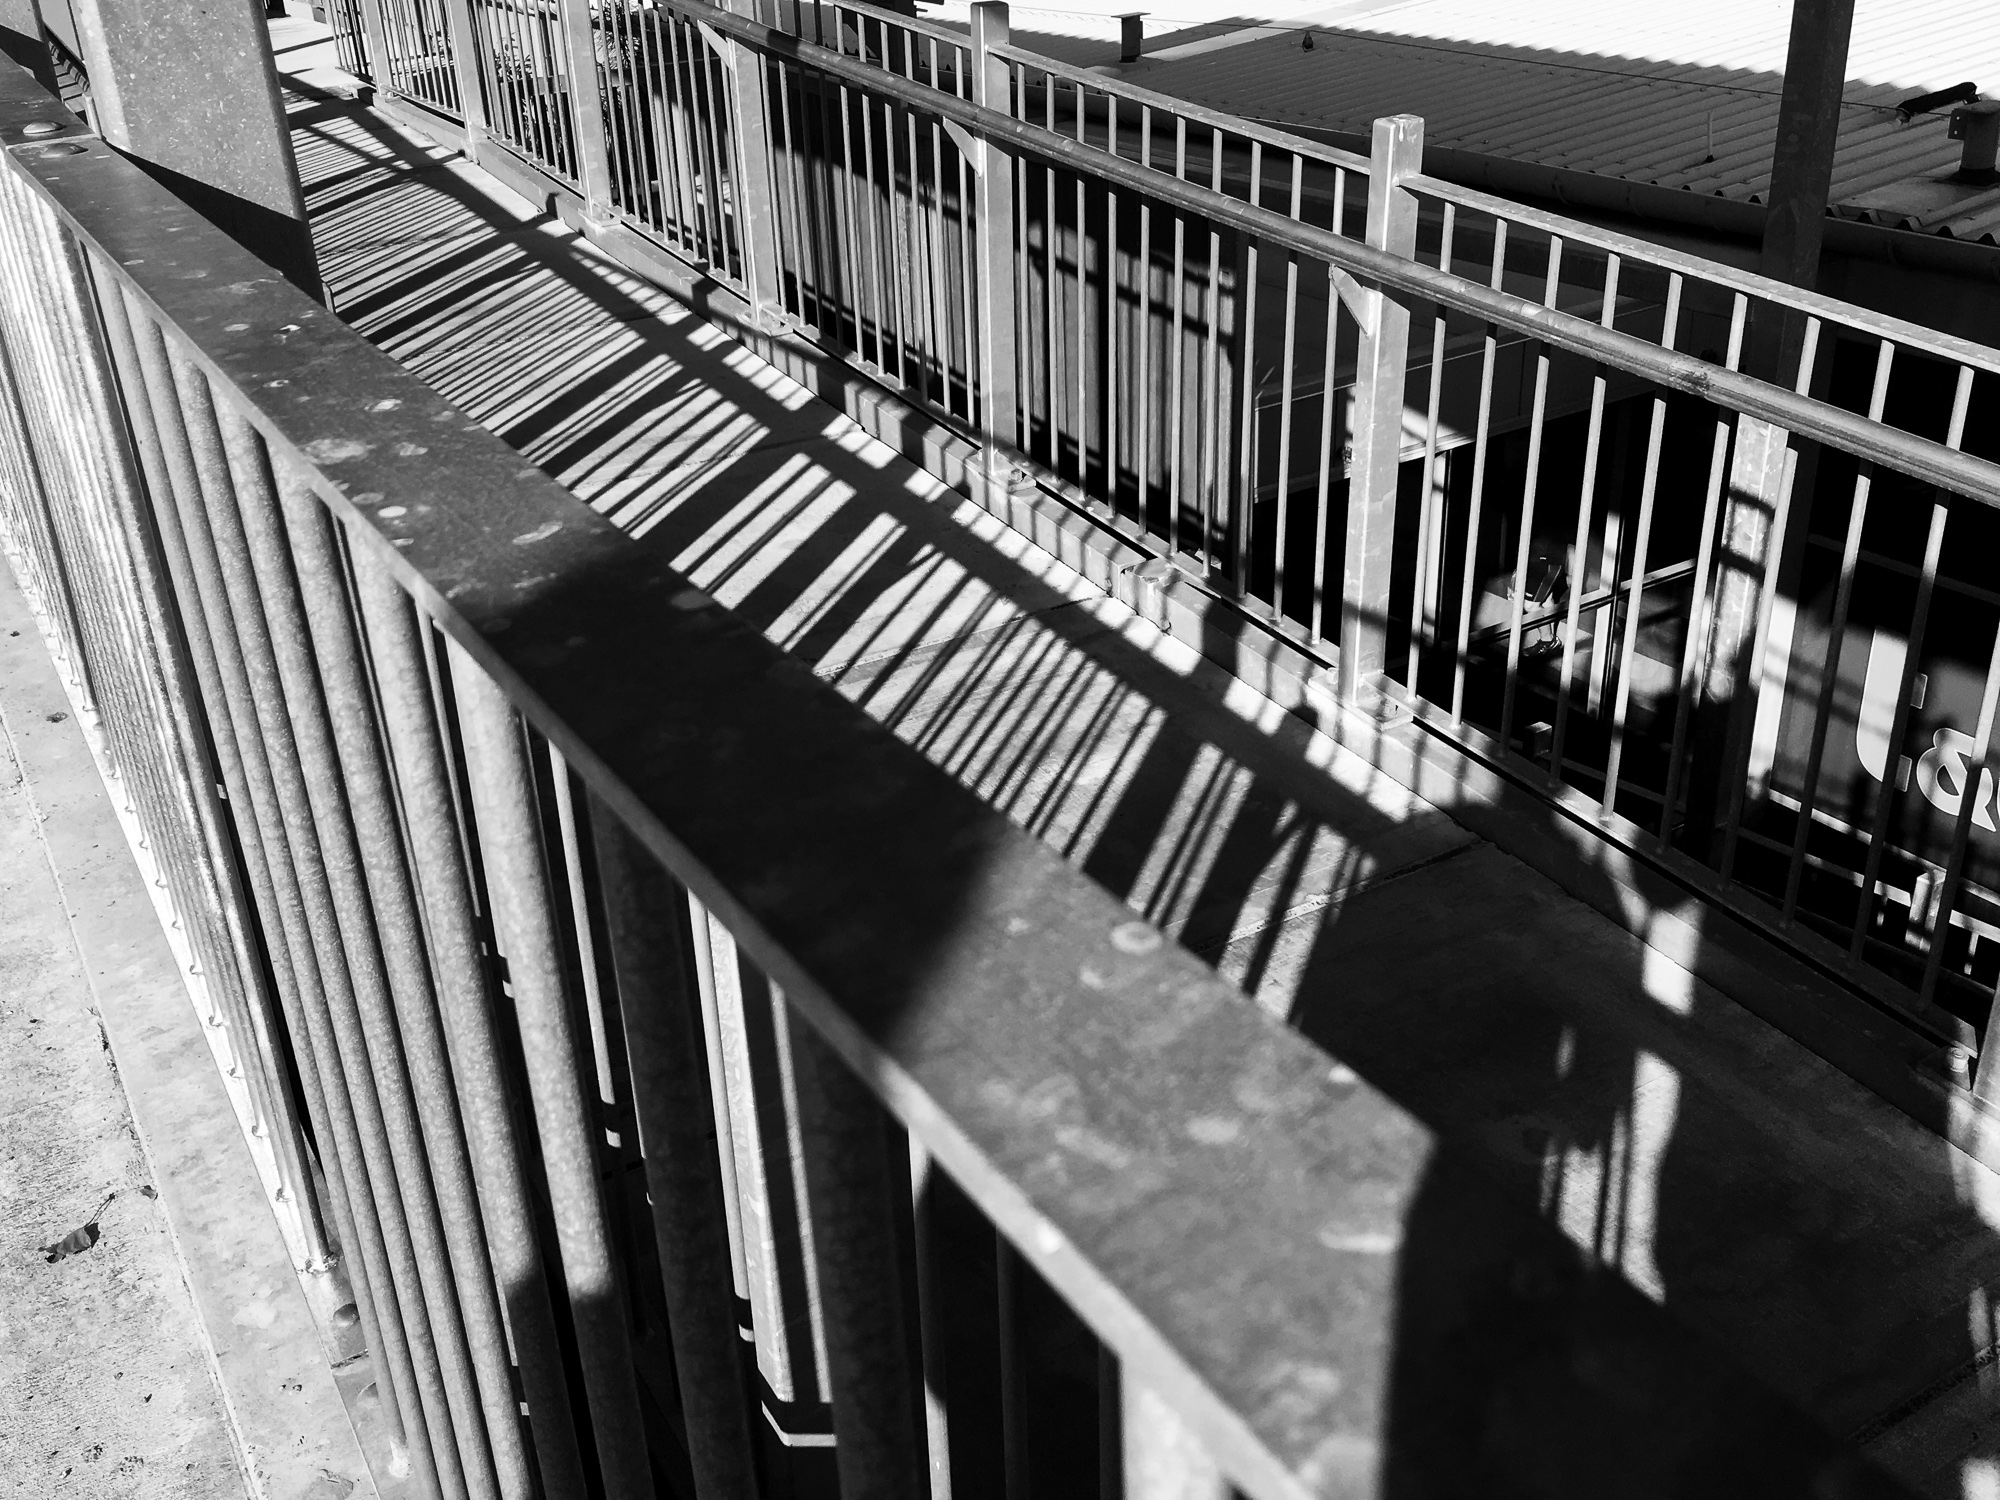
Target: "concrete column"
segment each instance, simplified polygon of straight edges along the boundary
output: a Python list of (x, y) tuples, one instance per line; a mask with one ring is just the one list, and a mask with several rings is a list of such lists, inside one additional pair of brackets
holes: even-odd
[(1759, 269), (1767, 277), (1809, 288), (1815, 285), (1830, 187), (1855, 0), (1795, 0), (1772, 172), (1768, 212)]
[(263, 0), (225, 0), (198, 6), (187, 0), (73, 0), (81, 56), (90, 81), (90, 115), (106, 141), (138, 162), (242, 244), (316, 298), (321, 284), (270, 46)]

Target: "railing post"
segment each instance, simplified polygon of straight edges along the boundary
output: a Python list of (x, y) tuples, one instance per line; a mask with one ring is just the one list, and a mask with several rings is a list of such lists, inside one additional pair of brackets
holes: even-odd
[[(1018, 399), (1016, 348), (1014, 156), (993, 139), (982, 137), (974, 161), (976, 185), (974, 202), (979, 345), (977, 368), (980, 387), (979, 423), (983, 439), (981, 470), (976, 482), (996, 488), (1004, 497), (1017, 447), (1016, 418)], [(979, 0), (971, 9), (971, 65), (975, 103), (1011, 115), (1011, 69), (993, 50), (1009, 41), (1008, 6), (1000, 0)]]
[[(1356, 705), (1371, 693), (1385, 667), (1398, 477), (1405, 421), (1404, 409), (1410, 316), (1407, 308), (1379, 289), (1371, 291), (1372, 318), (1360, 331), (1351, 426), (1352, 441), (1337, 684), (1340, 700)], [(1399, 184), (1421, 170), (1424, 126), (1420, 117), (1400, 115), (1375, 120), (1365, 238), (1370, 247), (1414, 259), (1417, 217), (1415, 198)]]
[(478, 147), (490, 129), (484, 93), (477, 30), (469, 0), (442, 0), (452, 52), (453, 71), (466, 138), (466, 153), (476, 161)]
[(570, 100), (573, 119), (576, 176), (583, 193), (585, 220), (601, 226), (614, 218), (612, 182), (596, 28), (592, 24), (590, 0), (557, 0), (569, 69)]
[(282, 106), (263, 5), (245, 0), (209, 7), (145, 5), (129, 0), (79, 0), (75, 16), (83, 63), (90, 80), (90, 116), (108, 143), (198, 186), (196, 203), (249, 249), (313, 297), (322, 297), (322, 286), (287, 122)]
[[(770, 109), (767, 65), (762, 53), (734, 39), (728, 42), (725, 59), (731, 76), (732, 134), (736, 144), (738, 193), (735, 212), (745, 264), (745, 279), (759, 321), (769, 330), (780, 326), (783, 314), (782, 271), (777, 232), (778, 205), (770, 140)], [(724, 8), (752, 20), (759, 20), (757, 0), (724, 0)]]

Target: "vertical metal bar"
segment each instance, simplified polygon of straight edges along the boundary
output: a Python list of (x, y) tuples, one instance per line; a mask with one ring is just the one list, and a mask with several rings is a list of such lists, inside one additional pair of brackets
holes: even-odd
[[(1764, 548), (1764, 570), (1754, 624), (1737, 682), (1748, 686), (1746, 701), (1732, 705), (1732, 738), (1722, 772), (1727, 779), (1722, 848), (1718, 868), (1723, 883), (1732, 882), (1744, 806), (1748, 793), (1762, 704), (1775, 676), (1767, 657), (1780, 577), (1792, 539), (1804, 540), (1792, 522), (1791, 508), (1798, 469), (1798, 453), (1787, 441), (1783, 471)], [(1806, 318), (1804, 327), (1796, 392), (1802, 395), (1810, 390), (1822, 324), (1818, 318)], [(1872, 886), (1863, 899), (1864, 908), (1872, 902)], [(1963, 389), (1955, 407), (1969, 397), (1969, 389)]]
[[(1875, 469), (1872, 460), (1862, 459), (1855, 480), (1820, 685), (1801, 790), (1799, 813), (1789, 863), (1780, 920), (1790, 922), (1795, 916), (1806, 860), (1806, 850), (1817, 806), (1819, 774), (1831, 720), (1861, 544)], [(1889, 377), (1896, 346), (1886, 337), (1880, 343), (1868, 420), (1879, 423), (1886, 402)], [(1968, 782), (1966, 801), (1976, 801), (1978, 782)]]
[[(1218, 573), (1216, 550), (1220, 527), (1218, 513), (1221, 478), (1222, 419), (1219, 376), (1221, 244), (1221, 220), (1209, 217), (1208, 268), (1205, 310), (1205, 363), (1202, 480), (1202, 528), (1201, 555), (1207, 572)], [(1212, 129), (1210, 144), (1210, 192), (1220, 196), (1222, 190), (1223, 136), (1220, 127)], [(1108, 391), (1108, 399), (1115, 399), (1115, 384)]]
[[(1480, 393), (1478, 402), (1468, 514), (1468, 526), (1454, 662), (1451, 717), (1455, 724), (1463, 721), (1465, 691), (1470, 658), (1470, 639), (1481, 526), (1491, 431), (1491, 418), (1498, 339), (1498, 326), (1490, 322), (1485, 325)], [(1497, 291), (1504, 283), (1508, 225), (1506, 220), (1495, 220), (1490, 286)]]
[[(1286, 564), (1290, 502), (1290, 472), (1298, 294), (1298, 256), (1296, 251), (1287, 251), (1285, 271), (1285, 300), (1280, 380), (1279, 440), (1271, 613), (1272, 620), (1282, 620), (1285, 614)], [(1289, 214), (1294, 220), (1300, 217), (1303, 182), (1303, 160), (1294, 152)]]
[[(963, 349), (962, 390), (964, 401), (961, 415), (968, 424), (973, 423), (976, 411), (977, 347), (983, 337), (973, 292), (977, 279), (972, 203), (977, 176), (963, 151), (959, 151), (957, 165), (959, 204), (960, 294)], [(971, 99), (973, 87), (969, 48), (955, 45), (953, 53), (957, 97)]]
[[(1971, 753), (1965, 760), (1964, 783), (1954, 819), (1948, 857), (1933, 923), (1934, 932), (1919, 989), (1920, 1002), (1931, 1003), (1941, 976), (1945, 942), (1961, 890), (1973, 819), (1989, 779), (1994, 776), (1993, 758), (1996, 712), (2000, 710), (2000, 629), (1995, 629)], [(1973, 1088), (1983, 1098), (1993, 1098), (2000, 1090), (2000, 1066), (1993, 1062), (2000, 1052), (1985, 1049), (1999, 1041), (1989, 1014)]]
[[(1547, 400), (1551, 357), (1548, 343), (1538, 340), (1534, 343), (1536, 367), (1522, 505), (1510, 600), (1507, 658), (1498, 733), (1502, 744), (1511, 744), (1513, 712), (1517, 700), (1523, 640), (1523, 625), (1528, 589), (1528, 569), (1532, 554), (1534, 526), (1547, 417)], [(1543, 303), (1552, 308), (1556, 303), (1564, 241), (1552, 235), (1549, 246)]]
[(356, 817), (360, 807), (342, 770), (330, 706), (322, 696), (333, 661), (316, 661), (301, 588), (311, 583), (289, 553), (274, 479), (260, 439), (238, 414), (225, 408), (216, 412), (237, 506), (222, 519), (249, 566), (253, 598), (261, 601), (266, 634), (305, 804), (302, 811), (314, 830), (327, 895), (326, 920), (314, 925), (323, 976), (337, 961), (341, 982), (329, 986), (341, 1056), (376, 1151), (370, 1163), (394, 1249), (408, 1262), (403, 1283), (415, 1292), (405, 1312), (422, 1355), (417, 1366), (441, 1482), (448, 1495), (489, 1496), (498, 1492), (446, 1247), (390, 994), (390, 975), (381, 942), (381, 912), (370, 898)]
[[(1563, 633), (1563, 649), (1551, 738), (1549, 772), (1557, 781), (1562, 780), (1563, 752), (1581, 623), (1581, 606), (1588, 584), (1586, 557), (1595, 520), (1595, 504), (1607, 386), (1606, 369), (1601, 363), (1594, 368), (1582, 478), (1578, 502), (1578, 517), (1569, 565), (1570, 582), (1568, 606)], [(1621, 262), (1616, 254), (1608, 255), (1600, 324), (1609, 329), (1614, 319)]]
[(913, 1428), (913, 1391), (899, 1261), (893, 1238), (894, 1213), (883, 1108), (837, 1053), (792, 1012), (791, 1031), (811, 1215), (813, 1247), (824, 1297), (827, 1355), (832, 1387), (841, 1493), (883, 1500), (916, 1500), (925, 1493), (925, 1446)]
[(454, 641), (451, 651), (452, 670), (496, 935), (507, 962), (536, 1120), (604, 1487), (613, 1500), (640, 1500), (652, 1491), (625, 1312), (599, 1184), (589, 1102), (583, 1093), (582, 1078), (527, 750), (519, 720), (498, 685)]
[(446, 17), (455, 82), (461, 116), (467, 135), (468, 154), (476, 159), (479, 145), (491, 127), (485, 90), (482, 51), (470, 0), (441, 0)]
[[(1165, 532), (1171, 556), (1187, 550), (1183, 543), (1185, 496), (1183, 479), (1185, 434), (1186, 393), (1184, 384), (1186, 300), (1186, 214), (1176, 209), (1173, 213), (1173, 280), (1170, 334), (1171, 348), (1166, 407), (1163, 416), (1167, 423), (1165, 437), (1168, 447), (1168, 520)], [(1175, 120), (1175, 179), (1185, 181), (1187, 170), (1187, 122), (1183, 116)]]
[(601, 79), (597, 62), (596, 33), (589, 0), (554, 0), (560, 15), (562, 43), (568, 66), (570, 108), (576, 178), (583, 193), (585, 217), (600, 225), (615, 218)]
[[(302, 915), (267, 770), (253, 780), (251, 764), (264, 765), (245, 679), (226, 622), (211, 633), (220, 576), (211, 568), (198, 572), (181, 525), (180, 513), (201, 504), (199, 486), (158, 331), (121, 289), (138, 377), (128, 381), (128, 409), (143, 414), (158, 443), (162, 482), (152, 486), (153, 514), (220, 769), (251, 895), (255, 901), (267, 955), (327, 1185), (327, 1205), (348, 1261), (348, 1273), (366, 1347), (389, 1359), (367, 1266), (371, 1256), (350, 1204), (350, 1195), (366, 1190), (353, 1176), (358, 1158), (348, 1149), (352, 1118), (343, 1127), (328, 1096), (300, 988), (319, 983), (307, 952), (303, 978), (294, 967), (303, 946)], [(393, 1396), (383, 1406), (393, 1438), (404, 1439), (400, 1406)], [(312, 1272), (329, 1270), (324, 1253)]]
[[(977, 173), (976, 227), (978, 246), (978, 293), (981, 306), (979, 368), (983, 479), (1003, 503), (1016, 439), (1015, 416), (1019, 398), (1016, 339), (1014, 157), (991, 138), (982, 138)], [(977, 104), (1012, 114), (1009, 67), (992, 49), (1006, 44), (1009, 36), (1008, 8), (1001, 0), (977, 0), (971, 10), (972, 68)]]
[[(1850, 936), (1849, 959), (1861, 961), (1875, 909), (1875, 889), (1883, 860), (1891, 815), (1898, 798), (1901, 759), (1910, 716), (1913, 681), (1917, 672), (1940, 561), (1949, 510), (1948, 502), (1941, 494), (1934, 499), (1918, 583), (1891, 722), (1877, 804), (1872, 816), (1859, 900)], [(1959, 447), (1972, 383), (1970, 370), (1963, 366), (1952, 418), (1951, 447)], [(1969, 781), (1963, 793), (1970, 800), (1976, 793), (1977, 783)]]
[[(1052, 158), (1045, 168), (1043, 208), (1044, 247), (1042, 284), (1044, 337), (1043, 396), (1049, 439), (1048, 467), (1054, 472), (1061, 473), (1061, 403), (1063, 339), (1059, 303), (1058, 243), (1061, 235), (1057, 199), (1058, 174)], [(1056, 134), (1054, 73), (1045, 71), (1042, 76), (1044, 101), (1042, 128), (1049, 134)]]
[[(1155, 400), (1152, 370), (1152, 201), (1150, 195), (1140, 195), (1138, 204), (1137, 289), (1136, 329), (1137, 341), (1137, 381), (1131, 403), (1136, 424), (1137, 520), (1142, 533), (1150, 534)], [(1139, 125), (1139, 160), (1141, 167), (1152, 167), (1152, 108), (1141, 105)]]
[[(1073, 330), (1076, 409), (1077, 485), (1087, 492), (1089, 417), (1088, 390), (1092, 368), (1086, 273), (1088, 220), (1085, 173), (1074, 172), (1075, 251), (1073, 284), (1074, 304)], [(1075, 83), (1075, 132), (1078, 143), (1084, 142), (1088, 102), (1082, 82)]]
[[(265, 991), (250, 919), (249, 897), (238, 882), (231, 842), (212, 792), (217, 778), (209, 763), (204, 736), (192, 717), (202, 700), (201, 679), (193, 661), (192, 631), (180, 627), (186, 612), (174, 606), (175, 590), (155, 550), (159, 536), (152, 517), (169, 503), (170, 480), (118, 276), (91, 257), (91, 264), (112, 358), (119, 369), (123, 400), (153, 506), (143, 508), (137, 494), (126, 497), (125, 525), (133, 541), (133, 560), (166, 683), (166, 698), (179, 750), (197, 781), (191, 797), (206, 852), (206, 873), (214, 881), (217, 909), (232, 958), (230, 970), (241, 989), (241, 1006), (256, 1065), (250, 1072), (252, 1089), (264, 1095), (260, 1108), (271, 1121), (280, 1177), (292, 1192), (310, 1265), (323, 1268), (329, 1254), (299, 1131), (282, 1081), (276, 1037), (280, 1022)], [(213, 724), (214, 709), (206, 715), (209, 741), (227, 732)]]
[[(1244, 233), (1246, 270), (1242, 294), (1242, 350), (1238, 377), (1242, 406), (1240, 421), (1237, 494), (1231, 523), (1231, 581), (1239, 597), (1249, 594), (1256, 493), (1256, 344), (1259, 262), (1259, 243), (1255, 235)], [(1251, 141), (1249, 200), (1253, 207), (1259, 205), (1262, 183), (1262, 141)]]
[[(1698, 683), (1703, 646), (1707, 636), (1709, 613), (1709, 586), (1718, 538), (1717, 518), (1732, 427), (1725, 415), (1717, 420), (1711, 455), (1711, 467), (1698, 543), (1696, 571), (1680, 674), (1674, 730), (1672, 735), (1658, 836), (1662, 850), (1672, 842), (1688, 729)], [(1736, 369), (1741, 359), (1749, 299), (1741, 293), (1735, 295), (1725, 368)]]
[(451, 1068), (449, 1083), (459, 1104), (492, 1274), (505, 1310), (534, 1437), (535, 1456), (547, 1500), (581, 1500), (585, 1486), (557, 1337), (503, 1065), (460, 822), (415, 607), (377, 561), (356, 555), (357, 591), (405, 816)]
[(378, 1315), (369, 1346), (382, 1352), (377, 1381), (387, 1381), (390, 1397), (383, 1408), (397, 1414), (418, 1481), (437, 1485), (431, 1413), (442, 1410), (433, 1367), (423, 1351), (427, 1339), (406, 1240), (392, 1229), (400, 1215), (375, 1114), (367, 1105), (372, 1083), (365, 1061), (351, 1068), (328, 991), (346, 985), (345, 960), (333, 922), (321, 856), (251, 567), (234, 514), (234, 487), (205, 377), (177, 353), (160, 359), (161, 388), (154, 395), (157, 413), (175, 415), (174, 435), (185, 443), (192, 486), (176, 493), (180, 524), (198, 578), (202, 607), (222, 665), (263, 847), (268, 850), (301, 1011), (288, 1019), (294, 1039), (308, 1037), (332, 1125), (355, 1233), (349, 1249), (358, 1249)]
[(924, 1417), (928, 1459), (929, 1500), (952, 1500), (945, 1312), (942, 1289), (937, 1282), (937, 1249), (933, 1234), (932, 1179), (941, 1171), (925, 1144), (912, 1131), (908, 1138), (916, 1302), (922, 1363)]
[[(1406, 685), (1413, 698), (1418, 692), (1423, 649), (1434, 644), (1440, 603), (1441, 575), (1445, 544), (1445, 498), (1438, 480), (1438, 435), (1446, 351), (1448, 308), (1441, 302), (1435, 307), (1425, 433), (1424, 484), (1417, 553), (1418, 576), (1413, 592), (1413, 615), (1406, 667)], [(1439, 269), (1448, 273), (1452, 270), (1457, 205), (1445, 203), (1442, 216)], [(1316, 582), (1314, 632), (1318, 633), (1318, 595)]]
[[(369, 1047), (394, 1125), (404, 1140), (406, 1177), (418, 1160), (427, 1163), (437, 1202), (404, 1188), (415, 1235), (426, 1260), (450, 1265), (452, 1296), (437, 1295), (433, 1315), (453, 1392), (457, 1425), (475, 1483), (524, 1500), (535, 1491), (519, 1429), (518, 1402), (479, 1207), (453, 1094), (453, 1071), (439, 1017), (438, 993), (412, 871), (403, 860), (404, 845), (371, 688), (367, 680), (331, 518), (296, 470), (279, 473), (279, 492), (336, 754), (346, 783), (354, 835), (369, 853), (363, 867), (393, 1013), (377, 1017)], [(380, 566), (365, 556), (356, 560), (357, 573)], [(435, 1272), (426, 1278), (426, 1292), (446, 1281)]]
[[(1119, 461), (1122, 419), (1133, 403), (1125, 398), (1119, 380), (1123, 319), (1123, 296), (1118, 260), (1119, 194), (1107, 184), (1105, 271), (1106, 328), (1105, 353), (1106, 379), (1105, 439), (1105, 499), (1115, 517), (1119, 512)], [(1119, 154), (1118, 121), (1118, 95), (1107, 95), (1107, 151), (1114, 156)]]
[[(1601, 814), (1607, 820), (1616, 815), (1616, 797), (1620, 781), (1633, 677), (1643, 605), (1667, 404), (1664, 396), (1654, 395), (1635, 537), (1632, 582), (1620, 651)], [(1663, 323), (1662, 348), (1671, 349), (1677, 337), (1683, 282), (1678, 274), (1670, 276)]]
[[(1386, 666), (1388, 618), (1408, 351), (1409, 311), (1379, 289), (1371, 294), (1372, 326), (1361, 329), (1358, 343), (1354, 412), (1354, 454), (1350, 474), (1337, 690), (1343, 702), (1359, 705)], [(1413, 260), (1416, 241), (1416, 200), (1400, 182), (1422, 170), (1423, 122), (1417, 116), (1399, 115), (1374, 122), (1366, 242), (1373, 248)]]
[(1019, 1256), (1010, 1242), (996, 1229), (994, 1233), (996, 1273), (996, 1315), (998, 1334), (999, 1391), (1003, 1470), (1003, 1493), (1006, 1500), (1030, 1500), (1032, 1489), (1027, 1459), (1026, 1390), (1019, 1340)]
[(677, 885), (606, 804), (592, 796), (589, 811), (627, 1045), (632, 1091), (650, 1193), (676, 1372), (697, 1493), (705, 1500), (753, 1500), (758, 1493), (741, 1349), (734, 1317), (732, 1263), (713, 1117), (706, 1104), (703, 1031), (687, 938), (688, 909)]

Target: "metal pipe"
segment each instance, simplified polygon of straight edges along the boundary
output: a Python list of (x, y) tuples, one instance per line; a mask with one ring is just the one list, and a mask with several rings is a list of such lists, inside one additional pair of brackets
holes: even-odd
[(497, 1493), (445, 1243), (395, 1019), (377, 912), (368, 891), (350, 789), (344, 776), (323, 686), (330, 664), (317, 660), (300, 593), (304, 580), (287, 544), (273, 474), (262, 441), (237, 412), (224, 408), (218, 414), (237, 507), (224, 521), (240, 541), (263, 616), (306, 803), (298, 812), (314, 826), (327, 900), (314, 936), (322, 946), (322, 973), (331, 967), (328, 945), (338, 945), (341, 982), (329, 985), (337, 1039), (373, 1152), (370, 1165), (401, 1275), (418, 1305), (405, 1308), (441, 1486), (447, 1496), (483, 1497)]
[(500, 1290), (519, 1370), (546, 1500), (582, 1500), (586, 1487), (543, 1263), (501, 1058), (484, 953), (444, 746), (414, 605), (384, 569), (358, 551), (355, 564), (359, 598), (422, 899), (434, 979), (452, 1065), (450, 1075), (468, 1145), (493, 1276)]
[[(517, 1500), (534, 1494), (480, 1212), (453, 1096), (453, 1074), (440, 1021), (432, 967), (382, 746), (381, 728), (365, 671), (332, 520), (301, 476), (288, 465), (278, 473), (278, 488), (309, 632), (310, 655), (317, 661), (327, 717), (346, 788), (396, 1024), (369, 1039), (379, 1082), (389, 1082), (392, 1110), (413, 1113), (422, 1138), (404, 1140), (404, 1195), (421, 1255), (449, 1263), (451, 1278), (438, 1277), (432, 1314), (454, 1399), (454, 1416), (471, 1483)], [(437, 1199), (413, 1191), (416, 1161), (426, 1162)], [(392, 1066), (398, 1037), (407, 1055), (407, 1076)], [(461, 1339), (471, 1369), (454, 1371)], [(477, 1417), (469, 1409), (468, 1374), (477, 1392)], [(404, 1121), (398, 1133), (414, 1138), (413, 1122)]]
[(419, 1481), (437, 1486), (438, 1430), (445, 1411), (399, 1199), (353, 1000), (347, 962), (279, 673), (239, 515), (235, 481), (205, 375), (174, 353), (171, 365), (200, 492), (182, 512), (182, 524), (205, 574), (209, 618), (219, 643), (226, 638), (236, 647), (244, 719), (238, 729), (240, 743), (256, 745), (272, 803), (259, 812), (273, 849), (289, 849), (292, 901), (287, 904), (306, 1022), (334, 1118), (367, 1277), (376, 1294), (384, 1366)]
[(667, 1306), (669, 1326), (697, 1495), (703, 1500), (752, 1500), (758, 1494), (742, 1348), (735, 1320), (731, 1255), (713, 1116), (706, 1103), (705, 1050), (687, 931), (690, 916), (679, 886), (601, 801), (591, 799), (589, 810), (611, 946)]
[(565, 978), (531, 769), (519, 719), (503, 692), (455, 642), (451, 645), (452, 674), (494, 924), (513, 993), (533, 1105), (604, 1487), (611, 1500), (643, 1500), (652, 1490), (622, 1291), (610, 1244), (589, 1103), (584, 1091), (572, 1003)]
[(867, 1087), (811, 1027), (790, 1013), (790, 1031), (811, 1214), (812, 1243), (824, 1302), (826, 1346), (837, 1440), (836, 1457), (842, 1494), (880, 1500), (916, 1500), (925, 1495), (925, 1444), (913, 1427), (915, 1383), (906, 1358), (909, 1350), (899, 1259), (893, 1237), (894, 1211), (883, 1108)]

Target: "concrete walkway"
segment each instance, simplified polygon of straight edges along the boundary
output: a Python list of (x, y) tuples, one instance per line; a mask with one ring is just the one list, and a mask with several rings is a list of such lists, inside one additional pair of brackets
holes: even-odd
[[(1233, 682), (901, 459), (688, 311), (463, 164), (354, 107), (294, 95), (291, 119), (325, 275), (341, 314), (598, 509), (743, 614), (904, 738), (1229, 974), (1562, 1225), (1585, 1253), (1625, 1273), (1822, 1420), (1942, 1496), (2000, 1479), (1975, 1367), (1996, 1342), (1987, 1291), (2000, 1285), (2000, 1180), (1611, 922), (1241, 683)], [(1448, 1204), (1422, 1198), (1400, 1246), (1406, 1288), (1450, 1273), (1463, 1223)]]
[[(16, 740), (33, 714), (40, 732), (74, 737), (79, 775), (95, 781), (95, 770), (74, 725), (50, 724), (47, 706), (4, 691), (12, 681), (0, 670), (0, 1477), (0, 1491), (26, 1496), (89, 1496), (107, 1500), (219, 1500), (245, 1492), (212, 1363), (148, 1160), (144, 1155), (47, 846), (43, 807), (24, 774)], [(105, 1198), (94, 1245), (53, 1264), (40, 1249), (79, 1228)], [(0, 590), (12, 596), (13, 584), (0, 563)], [(12, 630), (19, 610), (0, 610)]]

